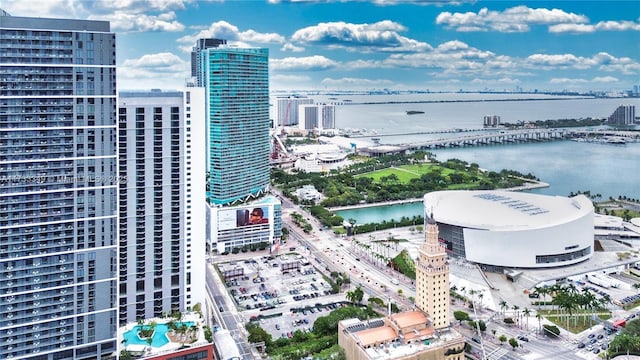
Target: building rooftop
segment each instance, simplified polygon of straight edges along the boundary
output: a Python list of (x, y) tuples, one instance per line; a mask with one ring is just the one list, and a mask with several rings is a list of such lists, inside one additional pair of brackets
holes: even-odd
[(504, 230), (518, 230), (542, 228), (550, 227), (582, 218), (589, 213), (593, 213), (593, 204), (585, 195), (579, 195), (571, 198), (559, 196), (550, 196), (520, 192), (502, 191), (439, 191), (429, 193), (424, 197), (425, 205), (425, 210), (432, 210), (436, 221), (460, 226), (497, 231)]
[[(172, 318), (157, 318), (145, 320), (143, 325), (136, 323), (130, 323), (118, 329), (118, 341), (120, 349), (129, 351), (132, 355), (144, 358), (144, 357), (153, 356), (163, 353), (170, 353), (186, 347), (195, 347), (210, 344), (205, 338), (203, 327), (206, 324), (198, 313), (191, 312), (189, 313), (184, 313), (179, 320)], [(150, 341), (140, 337), (138, 332), (142, 326), (151, 326), (152, 323), (155, 326), (153, 335)], [(185, 326), (185, 330), (172, 330), (168, 324), (173, 321), (178, 327)]]
[(377, 343), (384, 342), (390, 342), (397, 339), (398, 335), (392, 327), (385, 325), (385, 326), (374, 328), (369, 328), (358, 332), (354, 334), (360, 345), (366, 347)]
[[(375, 319), (367, 321), (362, 321), (358, 319), (347, 319), (340, 322), (340, 326), (344, 328), (355, 340), (357, 344), (366, 354), (369, 359), (396, 359), (415, 354), (454, 344), (462, 346), (464, 342), (464, 338), (451, 327), (437, 332), (430, 326), (425, 326), (428, 318), (425, 314), (419, 311), (408, 311), (391, 315), (386, 322), (382, 319)], [(396, 325), (403, 324), (400, 334), (395, 328), (392, 323)]]
[(428, 321), (426, 314), (420, 311), (407, 311), (405, 312), (398, 313), (390, 315), (390, 320), (396, 324), (399, 328), (403, 328), (410, 327), (422, 324), (426, 324)]

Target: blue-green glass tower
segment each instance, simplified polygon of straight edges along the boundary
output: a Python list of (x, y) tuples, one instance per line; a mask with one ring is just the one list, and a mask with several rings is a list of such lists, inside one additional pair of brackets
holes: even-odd
[(207, 95), (207, 163), (209, 176), (207, 197), (210, 204), (217, 205), (231, 205), (249, 200), (265, 193), (269, 184), (270, 166), (270, 140), (268, 57), (268, 48), (239, 48), (221, 44), (210, 48), (196, 49), (201, 73), (197, 76), (203, 80)]

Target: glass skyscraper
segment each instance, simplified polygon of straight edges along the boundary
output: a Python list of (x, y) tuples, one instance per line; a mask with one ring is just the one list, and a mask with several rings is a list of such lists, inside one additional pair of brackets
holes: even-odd
[(0, 18), (0, 343), (0, 359), (96, 359), (113, 354), (116, 350), (117, 307), (115, 302), (117, 288), (116, 199), (116, 101), (115, 37), (106, 21), (13, 17), (5, 13)]
[(268, 57), (268, 48), (239, 48), (217, 43), (217, 46), (203, 49), (196, 47), (200, 73), (197, 77), (205, 80), (207, 125), (207, 142), (208, 200), (211, 205), (231, 205), (247, 201), (266, 193), (269, 184), (270, 168), (270, 139)]

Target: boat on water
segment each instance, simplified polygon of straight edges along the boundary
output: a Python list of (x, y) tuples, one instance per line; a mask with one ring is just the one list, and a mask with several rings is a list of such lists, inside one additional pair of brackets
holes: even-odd
[(573, 138), (572, 140), (577, 142), (594, 143), (606, 144), (619, 145), (624, 145), (627, 143), (627, 139), (626, 139), (622, 137), (598, 137), (594, 138)]
[(624, 145), (626, 144), (626, 140), (624, 138), (618, 137), (610, 137), (604, 139), (604, 142), (608, 144), (620, 145)]
[(422, 111), (413, 110), (409, 110), (405, 112), (407, 113), (407, 115), (423, 114), (426, 112)]

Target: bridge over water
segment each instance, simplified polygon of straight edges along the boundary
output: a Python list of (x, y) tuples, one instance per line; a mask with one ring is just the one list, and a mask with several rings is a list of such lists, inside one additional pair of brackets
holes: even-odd
[(496, 144), (521, 143), (526, 142), (541, 142), (582, 138), (605, 137), (615, 137), (623, 139), (627, 141), (636, 141), (640, 140), (640, 132), (632, 131), (602, 130), (582, 130), (563, 128), (557, 129), (531, 129), (509, 130), (487, 133), (456, 136), (445, 138), (435, 139), (403, 144), (398, 146), (406, 150), (412, 150), (429, 149), (450, 147), (473, 146)]

